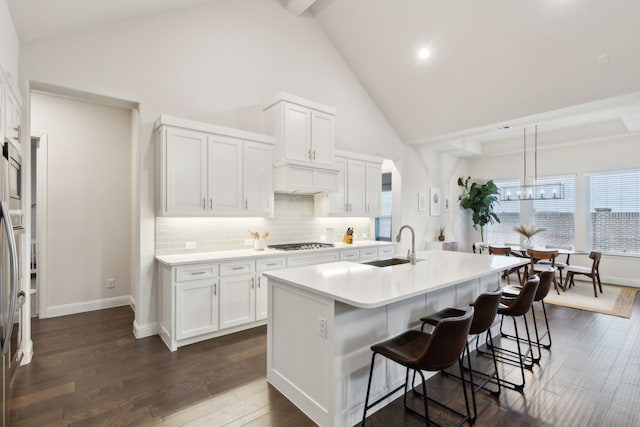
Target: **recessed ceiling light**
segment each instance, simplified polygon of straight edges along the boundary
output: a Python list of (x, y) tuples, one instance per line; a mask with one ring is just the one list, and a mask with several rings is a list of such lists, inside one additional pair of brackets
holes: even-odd
[(430, 54), (431, 54), (428, 48), (420, 48), (418, 52), (418, 57), (423, 60), (429, 58)]

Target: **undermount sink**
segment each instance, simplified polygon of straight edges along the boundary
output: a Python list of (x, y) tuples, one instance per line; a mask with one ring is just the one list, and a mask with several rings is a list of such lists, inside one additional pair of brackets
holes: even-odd
[[(389, 259), (379, 260), (368, 262), (362, 264), (369, 265), (380, 267), (384, 267), (397, 265), (409, 263), (410, 262), (408, 259), (404, 258), (391, 258)], [(423, 260), (416, 260), (418, 262)]]

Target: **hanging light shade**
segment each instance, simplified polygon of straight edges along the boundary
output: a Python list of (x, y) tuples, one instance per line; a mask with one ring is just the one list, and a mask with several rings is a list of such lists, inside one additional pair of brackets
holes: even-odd
[(527, 181), (527, 152), (526, 148), (527, 140), (527, 131), (525, 126), (523, 134), (523, 157), (524, 161), (523, 182), (522, 186), (502, 187), (500, 190), (500, 200), (505, 201), (555, 199), (564, 199), (564, 189), (562, 183), (552, 183), (538, 184), (537, 173), (537, 125), (535, 126), (534, 149), (534, 178), (533, 185), (526, 185)]

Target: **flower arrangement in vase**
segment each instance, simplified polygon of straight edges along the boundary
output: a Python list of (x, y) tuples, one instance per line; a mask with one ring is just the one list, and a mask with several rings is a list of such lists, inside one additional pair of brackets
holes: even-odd
[(525, 241), (523, 242), (523, 246), (528, 249), (533, 248), (533, 243), (531, 239), (533, 236), (545, 230), (544, 228), (539, 228), (533, 225), (531, 226), (520, 225), (520, 226), (514, 228), (513, 230), (525, 237)]

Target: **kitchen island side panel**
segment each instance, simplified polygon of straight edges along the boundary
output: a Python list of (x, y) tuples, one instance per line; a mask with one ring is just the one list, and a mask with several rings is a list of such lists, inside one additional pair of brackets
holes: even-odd
[[(334, 411), (332, 399), (333, 369), (334, 300), (282, 284), (275, 280), (269, 278), (269, 310), (267, 334), (267, 380), (319, 425), (331, 425), (330, 414)], [(321, 321), (325, 325), (322, 331)]]

